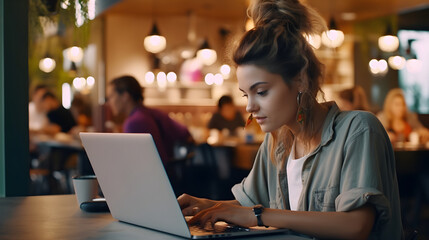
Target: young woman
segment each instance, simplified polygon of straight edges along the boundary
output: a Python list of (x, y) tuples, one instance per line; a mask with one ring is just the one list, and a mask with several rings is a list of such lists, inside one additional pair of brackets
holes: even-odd
[(268, 133), (257, 154), (254, 165), (248, 177), (232, 188), (235, 199), (230, 201), (216, 201), (183, 195), (178, 198), (184, 215), (195, 215), (190, 222), (204, 225), (208, 222), (212, 223), (221, 220), (244, 226), (262, 225), (290, 229), (319, 238), (340, 239), (402, 239), (402, 230), (399, 200), (393, 151), (388, 137), (383, 127), (375, 116), (367, 112), (341, 112), (334, 102), (319, 104), (316, 97), (320, 90), (322, 67), (304, 36), (312, 33), (315, 28), (313, 23), (322, 21), (314, 11), (295, 0), (260, 0), (253, 2), (249, 10), (256, 26), (245, 34), (234, 54), (234, 60), (237, 65), (237, 76), (240, 89), (248, 100), (247, 110), (260, 125), (262, 130)]
[(383, 109), (377, 116), (387, 131), (392, 142), (401, 142), (410, 141), (409, 137), (412, 131), (417, 132), (420, 141), (425, 142), (429, 141), (429, 130), (422, 125), (418, 119), (417, 114), (408, 111), (404, 95), (402, 89), (398, 88), (390, 90), (385, 99)]

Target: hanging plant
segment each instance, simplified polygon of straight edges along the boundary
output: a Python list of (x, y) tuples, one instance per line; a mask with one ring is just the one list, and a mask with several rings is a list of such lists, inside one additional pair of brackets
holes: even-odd
[(30, 39), (34, 39), (38, 37), (43, 34), (43, 30), (42, 26), (41, 19), (48, 21), (54, 22), (63, 26), (67, 28), (71, 27), (77, 29), (85, 25), (89, 22), (88, 5), (89, 0), (29, 0), (29, 35)]
[[(60, 92), (61, 83), (72, 81), (72, 77), (67, 71), (63, 69), (63, 50), (72, 46), (86, 47), (89, 41), (90, 23), (88, 11), (88, 2), (92, 0), (29, 0), (29, 72), (31, 79), (31, 85), (42, 83), (58, 88), (58, 92)], [(40, 60), (47, 55), (55, 59), (57, 67), (51, 73), (45, 73), (40, 70), (38, 65)], [(86, 68), (82, 65), (79, 70), (82, 71)], [(49, 29), (49, 25), (54, 28)]]

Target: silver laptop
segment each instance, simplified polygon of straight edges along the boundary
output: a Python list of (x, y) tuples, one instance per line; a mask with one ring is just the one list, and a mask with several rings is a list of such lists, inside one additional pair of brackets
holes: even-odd
[(89, 133), (80, 133), (81, 139), (104, 195), (112, 216), (120, 221), (188, 238), (198, 239), (209, 238), (241, 236), (272, 233), (289, 232), (285, 229), (268, 229), (264, 227), (249, 228), (232, 227), (224, 223), (216, 224), (215, 230), (189, 228), (178, 203), (151, 135), (147, 134)]

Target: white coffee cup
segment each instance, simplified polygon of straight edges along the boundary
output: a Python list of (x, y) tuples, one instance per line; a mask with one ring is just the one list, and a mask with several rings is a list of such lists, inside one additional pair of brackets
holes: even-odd
[(73, 179), (73, 184), (76, 196), (78, 201), (78, 205), (80, 206), (82, 202), (91, 201), (99, 196), (98, 195), (99, 188), (97, 179), (95, 175), (87, 175), (85, 176), (74, 176)]

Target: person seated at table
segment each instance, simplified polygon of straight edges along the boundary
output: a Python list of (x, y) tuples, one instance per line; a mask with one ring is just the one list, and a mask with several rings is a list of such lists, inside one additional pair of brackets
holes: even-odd
[(61, 104), (57, 97), (51, 92), (47, 91), (42, 97), (42, 103), (41, 103), (43, 111), (45, 112), (48, 118), (49, 122), (46, 126), (38, 132), (46, 134), (54, 135), (60, 132), (67, 133), (74, 127), (76, 126), (76, 122), (73, 115), (70, 110), (64, 108)]
[(237, 134), (236, 129), (244, 127), (245, 123), (243, 117), (236, 107), (231, 96), (227, 95), (223, 95), (218, 101), (218, 110), (212, 116), (208, 124), (208, 129), (216, 129), (220, 131), (224, 129), (228, 130), (229, 135), (233, 136)]
[(73, 128), (73, 134), (78, 135), (79, 132), (82, 132), (93, 131), (91, 113), (91, 107), (87, 100), (83, 95), (78, 93), (73, 96), (73, 101), (72, 99), (70, 110), (76, 120), (77, 126)]
[(115, 115), (125, 114), (127, 116), (123, 124), (122, 131), (126, 133), (150, 133), (154, 140), (162, 160), (165, 164), (174, 158), (174, 146), (177, 144), (185, 144), (190, 143), (193, 141), (187, 127), (173, 120), (165, 113), (159, 110), (145, 106), (143, 103), (143, 89), (135, 78), (131, 76), (122, 76), (112, 80), (107, 87), (107, 92), (108, 102), (112, 112)]
[(345, 89), (343, 90), (338, 93), (339, 98), (337, 102), (337, 103), (339, 107), (342, 111), (361, 110), (366, 111), (370, 111), (370, 109), (367, 98), (365, 92), (363, 88), (359, 86), (356, 86), (351, 88)]
[(37, 131), (41, 129), (49, 123), (48, 119), (45, 112), (42, 109), (42, 98), (45, 93), (50, 90), (49, 89), (47, 85), (42, 84), (36, 85), (32, 93), (32, 100), (29, 104), (28, 109), (29, 107), (29, 129), (31, 134), (33, 131)]
[(425, 142), (429, 141), (429, 130), (422, 125), (418, 119), (417, 114), (409, 111), (407, 107), (403, 91), (400, 88), (390, 89), (385, 99), (382, 111), (377, 114), (377, 116), (387, 131), (392, 142), (402, 142), (410, 140), (410, 135), (413, 131), (417, 133), (421, 142)]
[(245, 33), (233, 55), (233, 59), (237, 66), (237, 76), (239, 88), (247, 99), (246, 109), (267, 134), (260, 148), (251, 171), (243, 181), (232, 188), (235, 200), (216, 201), (192, 196), (185, 194), (177, 198), (184, 215), (193, 215), (188, 224), (212, 224), (220, 220), (246, 227), (258, 225), (289, 229), (318, 238), (329, 239), (401, 239), (402, 232), (399, 198), (393, 149), (385, 130), (376, 117), (371, 113), (363, 111), (349, 111), (341, 112), (334, 102), (319, 103), (317, 97), (320, 90), (323, 69), (305, 35), (322, 31), (326, 28), (315, 28), (316, 25), (323, 25), (323, 19), (313, 10), (302, 4), (297, 0), (256, 0), (251, 2), (249, 12), (256, 26)]

